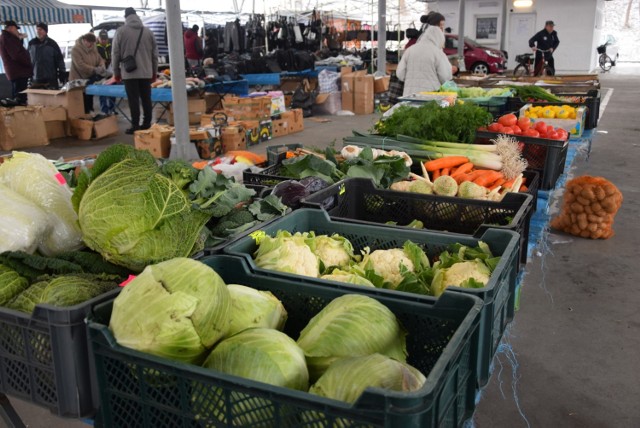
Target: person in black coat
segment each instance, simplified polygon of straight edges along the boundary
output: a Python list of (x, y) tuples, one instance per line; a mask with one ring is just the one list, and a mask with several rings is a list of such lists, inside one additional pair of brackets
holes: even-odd
[(58, 89), (60, 82), (64, 84), (66, 80), (66, 69), (63, 55), (59, 46), (55, 41), (48, 36), (48, 25), (40, 21), (36, 26), (37, 36), (29, 41), (28, 48), (33, 67), (32, 87), (45, 87), (49, 89)]
[[(537, 76), (541, 74), (544, 63), (542, 55), (544, 54), (547, 61), (554, 74), (555, 74), (555, 67), (553, 53), (556, 51), (559, 44), (559, 39), (557, 33), (554, 29), (555, 23), (549, 20), (545, 24), (545, 28), (534, 35), (529, 41), (529, 45), (536, 54), (535, 61), (535, 75)], [(542, 51), (548, 51), (546, 52), (540, 52)]]

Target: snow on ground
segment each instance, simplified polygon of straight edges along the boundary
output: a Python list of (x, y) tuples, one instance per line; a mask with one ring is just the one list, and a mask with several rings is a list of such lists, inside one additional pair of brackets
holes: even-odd
[(616, 39), (619, 47), (619, 61), (640, 61), (640, 0), (633, 0), (628, 29), (623, 27), (629, 0), (614, 0), (605, 2), (604, 35), (609, 34), (613, 35)]

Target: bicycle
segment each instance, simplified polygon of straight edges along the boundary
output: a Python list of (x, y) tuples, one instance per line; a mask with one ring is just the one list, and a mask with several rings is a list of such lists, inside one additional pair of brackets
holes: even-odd
[(613, 61), (610, 56), (606, 53), (606, 48), (608, 44), (609, 43), (606, 43), (602, 45), (597, 47), (597, 51), (600, 55), (599, 56), (599, 65), (604, 72), (609, 71), (613, 65)]
[[(535, 67), (531, 68), (534, 64), (534, 53), (524, 53), (526, 54), (516, 55), (516, 61), (519, 64), (514, 68), (513, 75), (517, 77), (528, 76), (534, 75)], [(545, 53), (550, 52), (550, 50), (539, 50), (542, 54), (544, 60), (543, 71), (542, 76), (551, 76), (555, 74), (553, 68), (549, 66)]]

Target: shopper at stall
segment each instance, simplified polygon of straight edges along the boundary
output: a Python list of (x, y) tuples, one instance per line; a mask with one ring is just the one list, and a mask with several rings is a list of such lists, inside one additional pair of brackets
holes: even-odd
[(198, 36), (199, 26), (194, 24), (191, 29), (186, 30), (183, 35), (185, 48), (185, 56), (190, 67), (195, 67), (199, 66), (203, 57), (203, 47), (201, 38)]
[[(130, 109), (132, 126), (124, 132), (132, 134), (139, 129), (148, 129), (151, 124), (152, 116), (151, 83), (156, 80), (158, 64), (158, 49), (153, 33), (143, 25), (141, 20), (132, 7), (125, 9), (125, 25), (120, 27), (116, 32), (112, 44), (112, 63), (114, 76), (117, 81), (123, 80)], [(140, 104), (142, 104), (143, 116), (142, 124), (140, 124)]]
[[(107, 71), (111, 70), (111, 65), (112, 47), (106, 30), (101, 30), (98, 39), (96, 46), (100, 55), (104, 60)], [(112, 97), (100, 96), (99, 99), (101, 111), (107, 115), (115, 114), (115, 99)]]
[(541, 75), (544, 64), (543, 55), (551, 69), (555, 72), (555, 67), (553, 55), (559, 45), (559, 39), (557, 33), (554, 29), (555, 25), (553, 21), (549, 20), (545, 22), (545, 28), (534, 35), (529, 41), (529, 45), (535, 53), (535, 63), (534, 74), (537, 76)]
[(19, 31), (20, 28), (15, 21), (8, 20), (4, 22), (5, 27), (0, 36), (0, 57), (2, 61), (7, 79), (12, 83), (12, 98), (26, 105), (26, 94), (20, 93), (27, 89), (29, 78), (31, 78), (33, 73), (33, 69), (29, 53), (25, 48), (23, 44), (23, 36)]
[(28, 49), (33, 66), (32, 87), (43, 87), (49, 89), (58, 89), (60, 84), (66, 82), (66, 69), (63, 55), (59, 46), (55, 41), (48, 36), (48, 24), (41, 22), (36, 25), (37, 36), (29, 42)]
[(398, 79), (404, 82), (404, 86), (403, 95), (405, 96), (425, 91), (433, 91), (438, 90), (441, 85), (452, 78), (452, 68), (446, 55), (443, 50), (445, 36), (443, 31), (437, 26), (430, 25), (415, 45), (404, 53), (396, 71)]
[[(81, 79), (87, 80), (86, 84), (89, 85), (103, 78), (106, 70), (104, 65), (104, 61), (99, 54), (96, 45), (96, 36), (92, 33), (87, 33), (77, 39), (71, 54), (72, 59), (71, 68), (69, 75), (69, 81)], [(84, 101), (85, 113), (91, 113), (93, 110), (93, 96), (85, 94)]]

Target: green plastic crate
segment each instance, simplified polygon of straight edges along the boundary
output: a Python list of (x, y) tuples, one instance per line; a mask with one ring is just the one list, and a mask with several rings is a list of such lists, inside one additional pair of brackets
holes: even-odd
[[(118, 346), (108, 328), (112, 302), (97, 307), (89, 319), (89, 329), (101, 396), (100, 416), (96, 422), (107, 427), (131, 426), (157, 428), (212, 426), (238, 426), (238, 419), (232, 421), (232, 413), (237, 419), (253, 409), (254, 423), (244, 426), (287, 427), (378, 426), (385, 427), (459, 427), (472, 415), (475, 406), (475, 359), (477, 351), (479, 318), (482, 302), (477, 298), (447, 291), (437, 302), (394, 298), (380, 295), (374, 297), (394, 312), (407, 331), (408, 362), (423, 372), (428, 380), (418, 392), (406, 393), (369, 389), (352, 405), (285, 388), (277, 387), (146, 354)], [(310, 319), (332, 300), (351, 291), (340, 288), (320, 287), (282, 278), (262, 277), (251, 272), (244, 259), (228, 256), (213, 256), (203, 261), (215, 269), (227, 283), (239, 283), (270, 291), (282, 301), (288, 312), (285, 333), (296, 339)], [(192, 399), (195, 393), (203, 402), (196, 407)], [(212, 407), (222, 414), (214, 416)]]
[[(430, 258), (438, 255), (450, 245), (458, 242), (470, 246), (476, 246), (479, 240), (486, 242), (494, 253), (502, 257), (489, 282), (485, 287), (477, 289), (467, 289), (452, 287), (452, 291), (473, 295), (482, 299), (484, 304), (480, 329), (480, 351), (478, 363), (478, 383), (481, 387), (487, 383), (490, 375), (490, 365), (507, 325), (513, 318), (515, 311), (515, 291), (519, 261), (519, 234), (508, 230), (488, 229), (481, 237), (475, 237), (423, 230), (399, 229), (376, 225), (351, 223), (331, 220), (325, 211), (302, 208), (260, 229), (270, 236), (275, 236), (278, 230), (286, 230), (293, 233), (313, 231), (319, 234), (339, 234), (350, 240), (357, 252), (365, 247), (369, 247), (373, 251), (378, 249), (401, 248), (405, 240), (410, 240), (422, 247)], [(257, 248), (254, 238), (248, 235), (225, 246), (224, 253), (244, 257), (254, 271), (266, 276), (278, 277), (332, 287), (339, 283), (330, 281), (262, 269), (255, 265), (252, 255)], [(349, 289), (366, 293), (378, 293), (388, 296), (433, 301), (434, 297), (424, 296), (390, 290), (366, 289), (353, 285), (344, 285)]]

